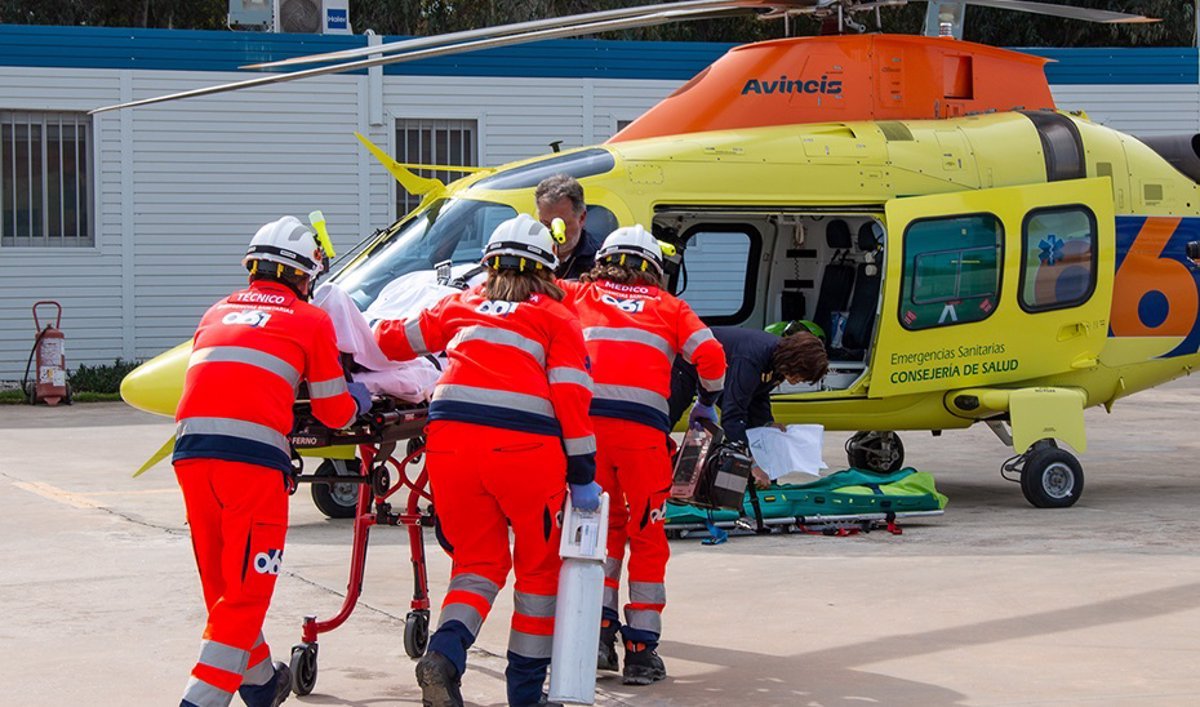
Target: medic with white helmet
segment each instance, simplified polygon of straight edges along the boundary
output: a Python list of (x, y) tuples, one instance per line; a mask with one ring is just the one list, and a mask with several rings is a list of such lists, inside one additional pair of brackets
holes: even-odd
[[(661, 632), (661, 615), (666, 599), (664, 580), (669, 551), (664, 524), (665, 504), (670, 490), (672, 473), (667, 441), (671, 425), (668, 414), (672, 364), (677, 355), (694, 364), (699, 374), (700, 403), (694, 416), (716, 420), (711, 406), (722, 389), (726, 364), (723, 348), (690, 307), (663, 289), (663, 245), (640, 225), (618, 229), (606, 238), (596, 255), (595, 266), (576, 283), (562, 283), (583, 327), (594, 383), (591, 411), (598, 444), (596, 479), (613, 500), (610, 511), (603, 617), (597, 667), (607, 670), (618, 669), (615, 639), (619, 629), (625, 646), (624, 682), (641, 686), (666, 678), (665, 668), (656, 651)], [(627, 542), (629, 546), (629, 601), (624, 608), (624, 626), (617, 608), (621, 569)]]
[[(381, 322), (376, 335), (382, 349), (392, 359), (403, 360), (445, 350), (449, 361), (432, 397), (427, 428), (426, 462), (441, 530), (454, 559), (449, 589), (443, 603), (438, 628), (416, 670), (425, 706), (454, 707), (464, 704), (460, 689), (467, 654), (515, 562), (515, 590), (506, 675), (510, 706), (543, 705), (542, 688), (551, 654), (559, 570), (560, 514), (568, 488), (573, 506), (591, 511), (599, 505), (599, 487), (593, 482), (596, 444), (588, 414), (592, 385), (579, 321), (560, 301), (564, 292), (553, 282), (557, 260), (550, 231), (529, 216), (521, 215), (498, 225), (485, 247), (482, 262), (488, 269), (485, 284), (448, 298), (411, 320)], [(509, 548), (509, 525), (515, 540), (512, 554)]]
[(332, 323), (326, 313), (307, 302), (313, 279), (326, 268), (326, 254), (332, 249), (296, 218), (288, 216), (263, 226), (255, 235), (242, 262), (249, 269), (249, 287), (216, 303), (204, 316), (195, 335), (182, 398), (176, 412), (177, 430), (172, 463), (182, 490), (208, 616), (201, 651), (181, 701), (182, 707), (225, 707), (237, 691), (248, 707), (276, 707), (291, 691), (291, 672), (283, 662), (273, 664), (261, 628), (281, 566), (287, 522), (291, 464), (290, 433), (297, 386), (306, 380), (314, 416), (332, 428), (346, 427), (372, 404), (365, 387), (345, 380)]

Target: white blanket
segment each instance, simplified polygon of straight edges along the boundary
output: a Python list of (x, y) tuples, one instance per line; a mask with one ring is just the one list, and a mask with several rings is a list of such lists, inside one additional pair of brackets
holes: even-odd
[[(387, 358), (378, 345), (367, 319), (357, 308), (347, 293), (331, 282), (318, 287), (311, 301), (330, 315), (334, 325), (339, 351), (351, 354), (359, 365), (370, 370), (354, 374), (354, 379), (365, 384), (372, 393), (391, 396), (410, 402), (421, 402), (429, 398), (442, 370), (427, 358), (421, 357), (409, 362), (398, 362)], [(394, 315), (389, 311), (387, 318), (409, 318), (418, 314), (423, 308), (439, 301), (441, 296), (430, 301), (432, 292), (423, 297), (410, 297), (409, 308), (405, 310), (396, 309)], [(425, 291), (425, 287), (411, 283), (410, 290)], [(427, 289), (441, 288), (435, 284)]]
[(747, 435), (754, 462), (774, 481), (787, 474), (797, 472), (819, 476), (821, 471), (828, 468), (822, 460), (823, 426), (812, 424), (796, 424), (787, 426), (785, 432), (773, 427), (748, 428)]

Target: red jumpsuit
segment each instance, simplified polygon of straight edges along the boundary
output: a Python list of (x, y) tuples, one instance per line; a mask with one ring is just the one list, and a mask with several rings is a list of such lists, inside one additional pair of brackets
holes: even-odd
[(281, 565), (287, 524), (288, 498), (283, 472), (290, 472), (290, 447), (286, 435), (291, 431), (296, 387), (301, 380), (307, 380), (315, 416), (330, 427), (343, 428), (355, 419), (357, 408), (344, 379), (332, 323), (323, 311), (299, 299), (286, 285), (260, 279), (208, 309), (195, 335), (182, 398), (176, 413), (177, 429), (173, 463), (183, 494), (208, 615), (201, 652), (183, 697), (183, 705), (224, 707), (241, 686), (266, 685), (275, 672), (261, 629)]
[(666, 437), (671, 428), (668, 412), (672, 365), (677, 354), (695, 365), (701, 382), (700, 400), (711, 404), (724, 385), (725, 357), (721, 345), (685, 302), (656, 287), (599, 281), (591, 283), (563, 283), (569, 290), (568, 300), (579, 316), (592, 366), (594, 389), (590, 411), (594, 421), (598, 446), (596, 480), (611, 496), (604, 604), (605, 628), (613, 632), (619, 623), (618, 596), (622, 561), (629, 542), (629, 602), (625, 607), (625, 624), (621, 629), (625, 641), (655, 649), (661, 632), (661, 613), (665, 605), (664, 577), (669, 551), (664, 525), (665, 504), (671, 487), (671, 469)]
[[(558, 554), (566, 482), (585, 484), (593, 480), (595, 443), (588, 414), (591, 381), (579, 322), (563, 304), (540, 294), (520, 303), (487, 300), (477, 289), (449, 297), (414, 320), (381, 322), (376, 335), (383, 352), (397, 361), (445, 349), (450, 360), (432, 396), (427, 429), (427, 465), (440, 527), (453, 555), (452, 576), (430, 650), (448, 657), (462, 675), (467, 653), (514, 564), (516, 577), (507, 670), (510, 705), (537, 704), (551, 651), (560, 558)], [(514, 547), (510, 556), (508, 527), (512, 527)]]

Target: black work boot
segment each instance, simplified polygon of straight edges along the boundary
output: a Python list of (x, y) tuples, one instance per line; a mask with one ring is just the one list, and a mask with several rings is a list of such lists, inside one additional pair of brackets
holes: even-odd
[(278, 707), (291, 695), (292, 685), (292, 672), (286, 663), (276, 661), (273, 665), (275, 672), (272, 680), (262, 685), (242, 685), (238, 691), (243, 701), (249, 707)]
[(642, 650), (635, 650), (635, 645), (631, 642), (626, 643), (625, 663), (623, 673), (623, 685), (648, 685), (666, 678), (665, 665), (654, 649), (646, 647), (642, 644)]
[(418, 683), (422, 689), (422, 707), (465, 707), (460, 688), (460, 677), (451, 661), (439, 653), (430, 651), (418, 663), (415, 670)]
[(600, 634), (597, 665), (597, 670), (616, 672), (620, 670), (619, 660), (615, 644), (618, 627), (615, 621), (605, 620), (602, 625)]

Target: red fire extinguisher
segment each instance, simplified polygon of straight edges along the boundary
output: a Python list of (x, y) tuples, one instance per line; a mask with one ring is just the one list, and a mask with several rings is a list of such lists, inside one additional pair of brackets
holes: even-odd
[[(70, 395), (65, 356), (65, 334), (60, 330), (62, 311), (61, 304), (55, 301), (39, 301), (34, 304), (32, 309), (37, 333), (31, 357), (36, 358), (36, 377), (27, 391), (31, 403), (42, 401), (48, 405), (53, 406), (64, 400), (70, 404)], [(47, 323), (43, 329), (38, 316), (38, 308), (43, 305), (51, 305), (57, 308), (57, 314), (53, 325)]]

